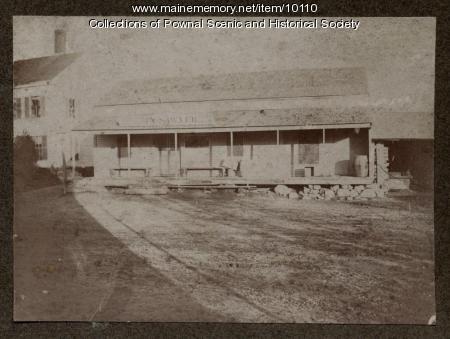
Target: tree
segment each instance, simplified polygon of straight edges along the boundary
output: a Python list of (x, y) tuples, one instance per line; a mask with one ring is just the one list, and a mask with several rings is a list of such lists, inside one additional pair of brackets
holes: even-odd
[(15, 183), (20, 185), (21, 183), (25, 183), (32, 179), (37, 170), (37, 166), (38, 154), (36, 149), (35, 144), (31, 136), (27, 135), (22, 135), (16, 137), (14, 141), (13, 155), (14, 159), (14, 175)]

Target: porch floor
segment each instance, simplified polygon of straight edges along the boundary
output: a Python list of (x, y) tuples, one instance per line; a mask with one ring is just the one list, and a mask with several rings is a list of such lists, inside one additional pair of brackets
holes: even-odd
[(334, 177), (302, 177), (280, 178), (256, 178), (234, 177), (207, 177), (203, 178), (167, 177), (126, 177), (122, 176), (117, 178), (110, 178), (100, 179), (105, 186), (146, 185), (192, 186), (229, 186), (242, 185), (273, 186), (281, 184), (288, 185), (334, 185), (338, 184), (343, 185), (365, 185), (373, 183), (373, 177), (332, 176)]
[(221, 177), (199, 178), (171, 178), (166, 181), (171, 184), (187, 185), (191, 184), (195, 185), (199, 183), (206, 183), (222, 185), (223, 184), (246, 185), (276, 185), (280, 184), (291, 185), (308, 185), (312, 184), (321, 185), (333, 185), (337, 184), (346, 185), (350, 185), (369, 184), (373, 182), (373, 178), (366, 177), (337, 176), (333, 177), (302, 177), (280, 178), (256, 178), (234, 177)]

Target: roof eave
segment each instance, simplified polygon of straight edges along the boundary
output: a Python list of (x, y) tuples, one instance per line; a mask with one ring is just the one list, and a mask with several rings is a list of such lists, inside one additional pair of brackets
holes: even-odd
[(51, 80), (47, 80), (35, 81), (26, 83), (17, 85), (14, 85), (14, 89), (18, 89), (32, 87), (48, 86), (53, 79), (49, 79)]
[(319, 129), (358, 128), (371, 128), (371, 122), (352, 122), (350, 123), (312, 124), (306, 125), (276, 125), (254, 126), (228, 126), (214, 127), (210, 126), (206, 127), (176, 127), (162, 128), (158, 127), (152, 128), (96, 128), (76, 127), (71, 131), (78, 132), (100, 132), (104, 134), (133, 133), (154, 134), (181, 132), (179, 133), (211, 132), (228, 132), (232, 131), (241, 132), (252, 131), (301, 130)]

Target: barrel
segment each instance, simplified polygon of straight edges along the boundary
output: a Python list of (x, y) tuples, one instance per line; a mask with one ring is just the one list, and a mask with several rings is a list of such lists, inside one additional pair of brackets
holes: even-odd
[(355, 170), (355, 175), (358, 177), (367, 177), (368, 175), (368, 159), (367, 155), (359, 155), (355, 156), (354, 166)]

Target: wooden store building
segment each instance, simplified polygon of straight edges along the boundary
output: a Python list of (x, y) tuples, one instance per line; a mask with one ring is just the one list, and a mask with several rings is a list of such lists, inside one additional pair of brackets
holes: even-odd
[(198, 179), (220, 180), (224, 178), (255, 184), (368, 184), (373, 182), (376, 175), (375, 145), (372, 141), (373, 118), (353, 103), (363, 101), (368, 95), (365, 69), (359, 68), (272, 71), (191, 78), (172, 78), (149, 81), (120, 82), (94, 109), (93, 118), (75, 127), (72, 133), (89, 133), (94, 136), (93, 159), (95, 177), (169, 177), (181, 180)]

